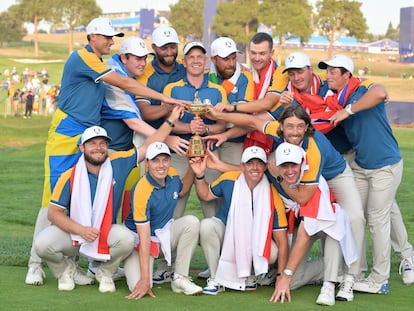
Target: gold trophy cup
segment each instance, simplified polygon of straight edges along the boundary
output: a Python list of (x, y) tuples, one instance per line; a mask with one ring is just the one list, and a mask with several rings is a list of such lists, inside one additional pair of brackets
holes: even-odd
[[(206, 154), (206, 148), (205, 144), (200, 135), (196, 134), (190, 138), (190, 142), (186, 154), (188, 158), (199, 157), (204, 157)], [(194, 119), (199, 119), (204, 114), (208, 112), (210, 104), (205, 104), (201, 102), (200, 98), (196, 97), (191, 105), (187, 107), (188, 112), (189, 112), (195, 116)]]

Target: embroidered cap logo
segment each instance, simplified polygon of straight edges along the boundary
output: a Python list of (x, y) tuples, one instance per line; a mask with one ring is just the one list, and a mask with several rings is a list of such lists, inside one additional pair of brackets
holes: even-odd
[(256, 154), (260, 151), (256, 148), (252, 148), (251, 151), (253, 154)]
[(285, 148), (283, 151), (285, 156), (286, 154), (287, 156), (291, 154), (291, 149), (289, 148)]

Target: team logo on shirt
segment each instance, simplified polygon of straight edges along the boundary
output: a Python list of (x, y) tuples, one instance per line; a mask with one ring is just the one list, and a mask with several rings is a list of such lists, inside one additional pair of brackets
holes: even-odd
[(173, 199), (176, 200), (178, 199), (178, 193), (175, 191), (173, 194)]

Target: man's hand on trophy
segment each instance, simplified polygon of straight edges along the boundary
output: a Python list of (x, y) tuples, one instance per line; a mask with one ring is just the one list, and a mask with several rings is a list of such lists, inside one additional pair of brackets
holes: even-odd
[(222, 132), (222, 133), (211, 135), (206, 136), (202, 138), (207, 144), (208, 149), (213, 150), (218, 147), (222, 144), (228, 140), (228, 138), (226, 134), (226, 132)]
[(206, 112), (205, 117), (211, 120), (217, 120), (217, 117), (221, 112), (216, 109), (215, 106), (213, 108), (209, 109), (207, 113)]
[(181, 156), (185, 156), (186, 154), (186, 152), (189, 146), (189, 142), (188, 141), (184, 139), (174, 135), (171, 135), (167, 137), (165, 141), (169, 148), (173, 151)]
[(187, 107), (192, 104), (192, 102), (184, 100), (174, 99), (176, 98), (171, 98), (167, 96), (164, 96), (164, 99), (162, 100), (162, 104), (171, 106), (171, 110), (172, 108), (172, 106), (176, 106), (176, 105), (184, 107)]
[(179, 118), (183, 116), (184, 112), (184, 107), (182, 106), (176, 105), (178, 106), (173, 106), (172, 110), (169, 117), (169, 120), (173, 122), (173, 123), (179, 119)]
[(195, 157), (189, 158), (189, 164), (195, 175), (196, 176), (204, 176), (205, 174), (207, 160), (207, 156), (203, 157)]
[(191, 133), (198, 135), (201, 135), (205, 133), (206, 129), (206, 127), (202, 119), (192, 119), (190, 123), (190, 127)]
[(232, 112), (234, 108), (232, 107), (234, 106), (226, 103), (219, 103), (212, 107), (215, 111), (222, 112)]

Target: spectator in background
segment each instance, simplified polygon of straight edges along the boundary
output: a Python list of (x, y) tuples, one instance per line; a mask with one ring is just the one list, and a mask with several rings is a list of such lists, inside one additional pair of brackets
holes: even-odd
[(26, 98), (25, 102), (26, 102), (25, 110), (24, 119), (31, 118), (35, 96), (33, 92), (33, 90), (29, 89), (27, 92)]
[(20, 94), (20, 89), (18, 89), (14, 92), (13, 97), (13, 108), (14, 116), (16, 116), (16, 118), (19, 114)]

